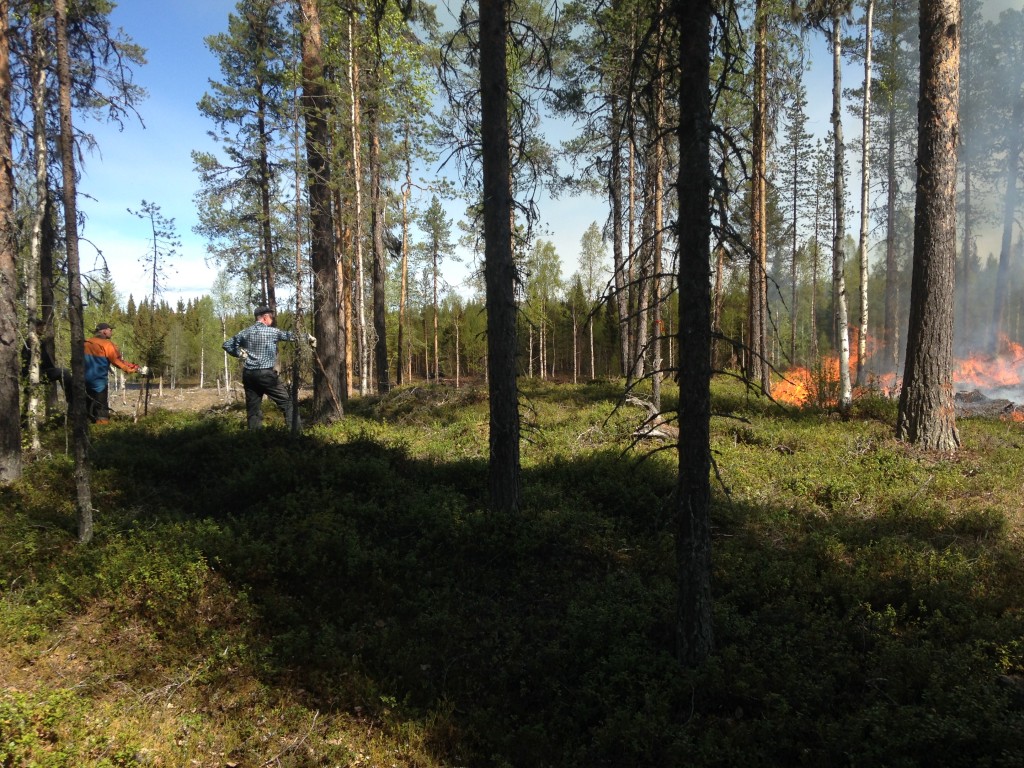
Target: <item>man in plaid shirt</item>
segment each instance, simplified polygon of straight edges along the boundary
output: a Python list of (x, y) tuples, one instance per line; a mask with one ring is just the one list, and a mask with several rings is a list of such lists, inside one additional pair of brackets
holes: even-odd
[[(283, 410), (286, 425), (291, 428), (293, 415), (291, 397), (287, 387), (281, 382), (275, 367), (278, 341), (296, 341), (295, 332), (283, 331), (273, 326), (275, 313), (267, 306), (260, 306), (254, 311), (255, 323), (224, 342), (223, 349), (230, 355), (240, 358), (243, 362), (243, 385), (246, 397), (247, 427), (251, 430), (262, 429), (262, 399), (265, 394)], [(312, 335), (308, 335), (309, 344), (315, 348), (316, 340)]]

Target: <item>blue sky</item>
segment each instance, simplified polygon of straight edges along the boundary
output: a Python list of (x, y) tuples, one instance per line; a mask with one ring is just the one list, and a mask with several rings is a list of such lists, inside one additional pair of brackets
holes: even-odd
[(98, 136), (99, 150), (82, 162), (79, 208), (88, 217), (82, 233), (81, 256), (83, 271), (99, 264), (97, 249), (101, 250), (111, 269), (113, 279), (124, 299), (131, 293), (137, 302), (151, 292), (151, 279), (140, 260), (148, 253), (148, 223), (129, 214), (127, 209), (138, 210), (143, 199), (160, 205), (164, 217), (173, 218), (182, 242), (174, 271), (167, 274), (165, 298), (172, 302), (208, 293), (216, 271), (205, 266), (205, 244), (190, 231), (197, 221), (192, 198), (199, 184), (192, 170), (191, 151), (209, 147), (208, 124), (199, 114), (195, 105), (208, 87), (208, 79), (217, 74), (216, 63), (203, 44), (204, 37), (226, 30), (228, 13), (234, 9), (235, 0), (122, 0), (111, 15), (113, 26), (120, 27), (136, 42), (147, 49), (147, 64), (136, 71), (134, 80), (151, 94), (139, 107), (142, 123), (134, 119), (121, 131), (114, 125), (83, 122), (79, 127)]
[[(139, 106), (144, 127), (137, 120), (127, 124), (122, 132), (110, 124), (83, 123), (80, 127), (98, 136), (99, 152), (86, 157), (80, 169), (82, 173), (80, 209), (87, 217), (80, 251), (84, 270), (99, 265), (98, 248), (106, 259), (123, 300), (132, 294), (137, 302), (150, 293), (151, 280), (141, 260), (148, 253), (148, 224), (128, 213), (127, 208), (138, 209), (143, 199), (160, 205), (163, 215), (174, 219), (183, 246), (166, 277), (164, 296), (171, 303), (209, 293), (216, 272), (206, 265), (205, 243), (191, 232), (197, 221), (193, 200), (198, 184), (189, 153), (210, 147), (208, 122), (199, 115), (196, 104), (208, 87), (208, 79), (220, 77), (216, 62), (204, 45), (203, 38), (226, 30), (228, 14), (233, 11), (237, 0), (122, 0), (113, 12), (112, 21), (147, 50), (148, 63), (136, 71), (136, 82), (147, 89), (150, 97)], [(563, 261), (565, 277), (575, 271), (575, 256), (582, 234), (593, 220), (602, 225), (607, 212), (602, 201), (583, 198), (552, 200), (547, 195), (539, 201), (542, 220), (551, 232), (542, 236), (553, 241)], [(815, 50), (817, 64), (809, 82), (823, 83), (821, 88), (810, 87), (811, 131), (825, 133), (830, 105), (831, 65), (827, 52)], [(849, 141), (858, 137), (861, 130), (852, 118), (844, 115), (844, 130)], [(1014, 5), (1010, 0), (988, 0), (986, 10), (994, 16), (1000, 9)], [(843, 79), (846, 86), (855, 86), (862, 74), (848, 67)], [(456, 203), (448, 212), (457, 219), (462, 211)], [(464, 267), (450, 276), (453, 281), (460, 279)]]

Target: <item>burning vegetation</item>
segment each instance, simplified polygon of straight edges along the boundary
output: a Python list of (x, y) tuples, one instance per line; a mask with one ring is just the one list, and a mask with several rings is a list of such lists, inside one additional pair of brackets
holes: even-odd
[[(998, 354), (973, 353), (957, 360), (953, 370), (953, 378), (958, 416), (989, 415), (1024, 422), (1024, 345), (1003, 337)], [(773, 387), (772, 395), (779, 402), (797, 407), (831, 408), (837, 406), (839, 395), (839, 361), (834, 355), (821, 360), (820, 364), (812, 368), (797, 366), (783, 372), (780, 380)], [(898, 397), (901, 383), (895, 374), (869, 374), (867, 384), (854, 389), (854, 398), (872, 394), (887, 397)], [(856, 368), (856, 358), (851, 357), (851, 369)]]

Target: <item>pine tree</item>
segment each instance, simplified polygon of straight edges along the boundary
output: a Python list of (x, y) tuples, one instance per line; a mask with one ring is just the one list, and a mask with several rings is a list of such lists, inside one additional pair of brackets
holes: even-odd
[(165, 217), (162, 213), (159, 205), (142, 199), (141, 206), (138, 210), (127, 209), (129, 213), (146, 222), (149, 229), (149, 250), (140, 260), (151, 274), (151, 292), (150, 297), (153, 302), (157, 301), (162, 292), (167, 270), (173, 268), (168, 262), (178, 255), (177, 249), (182, 245), (177, 233), (174, 219)]
[(209, 134), (222, 146), (222, 153), (192, 152), (202, 186), (197, 198), (200, 222), (196, 229), (213, 243), (213, 254), (234, 273), (250, 272), (260, 287), (256, 301), (277, 310), (277, 281), (287, 274), (278, 244), (286, 224), (277, 220), (282, 167), (288, 164), (274, 158), (284, 155), (283, 146), (289, 118), (289, 73), (294, 67), (292, 37), (282, 22), (280, 4), (274, 0), (240, 0), (228, 18), (228, 32), (206, 37), (206, 44), (218, 61), (222, 78), (213, 82), (198, 104), (199, 112), (214, 123), (216, 129)]
[(11, 100), (12, 84), (9, 39), (9, 0), (0, 0), (0, 120), (0, 339), (4, 340), (0, 347), (0, 442), (0, 485), (7, 485), (21, 478), (22, 470), (21, 435), (19, 401), (20, 345), (16, 344), (17, 335), (17, 285), (15, 265), (16, 242), (15, 233), (13, 157), (12, 152), (13, 126)]
[(922, 0), (920, 18), (921, 62), (921, 96), (919, 104), (918, 178), (915, 216), (914, 263), (906, 361), (896, 427), (896, 436), (926, 449), (953, 452), (961, 445), (954, 416), (952, 371), (953, 357), (953, 305), (956, 241), (956, 165), (958, 130), (960, 33), (960, 0)]
[(453, 257), (453, 245), (451, 241), (451, 223), (438, 197), (434, 195), (428, 208), (424, 211), (419, 225), (425, 234), (426, 239), (423, 245), (426, 254), (431, 283), (433, 360), (434, 364), (433, 377), (435, 381), (440, 381), (440, 357), (438, 324), (439, 310), (439, 293), (443, 279), (440, 268), (441, 262)]
[(801, 81), (797, 81), (787, 101), (784, 116), (783, 142), (779, 149), (779, 189), (788, 209), (788, 231), (790, 238), (790, 308), (789, 358), (792, 365), (797, 365), (797, 332), (800, 307), (798, 301), (798, 287), (799, 281), (798, 258), (802, 227), (801, 220), (809, 203), (813, 186), (813, 177), (806, 172), (813, 149), (811, 142), (812, 136), (807, 130), (808, 123), (806, 89)]

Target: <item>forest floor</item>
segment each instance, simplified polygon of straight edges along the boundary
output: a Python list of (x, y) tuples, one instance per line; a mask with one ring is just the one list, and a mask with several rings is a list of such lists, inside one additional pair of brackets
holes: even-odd
[[(228, 407), (234, 404), (244, 404), (244, 392), (240, 382), (227, 390), (222, 387), (160, 387), (156, 385), (151, 388), (149, 403), (150, 409), (178, 412), (199, 412)], [(109, 399), (115, 418), (127, 416), (132, 418), (137, 408), (141, 414), (146, 406), (139, 385), (130, 385), (124, 390), (118, 391)], [(305, 386), (300, 389), (300, 399), (304, 399), (312, 395), (312, 387)]]
[[(242, 393), (181, 387), (152, 393), (150, 413), (133, 423), (139, 389), (114, 394), (115, 419), (91, 432), (93, 540), (78, 544), (75, 471), (62, 424), (46, 423), (43, 451), (26, 462), (24, 478), (0, 494), (0, 767), (226, 768), (342, 766), (414, 768), (473, 766), (560, 768), (645, 765), (726, 768), (734, 765), (1024, 767), (1024, 424), (988, 407), (957, 424), (963, 447), (953, 456), (921, 451), (894, 439), (896, 404), (880, 397), (858, 399), (848, 420), (828, 409), (784, 408), (724, 377), (715, 383), (711, 440), (715, 464), (711, 512), (714, 653), (696, 670), (676, 662), (678, 469), (671, 443), (639, 436), (648, 411), (622, 401), (622, 381), (596, 381), (578, 385), (522, 380), (522, 504), (514, 517), (488, 513), (487, 387), (407, 384), (382, 397), (351, 397), (342, 419), (287, 437), (279, 411), (266, 402), (267, 430), (246, 431)], [(666, 386), (664, 408), (674, 410), (678, 393)]]

